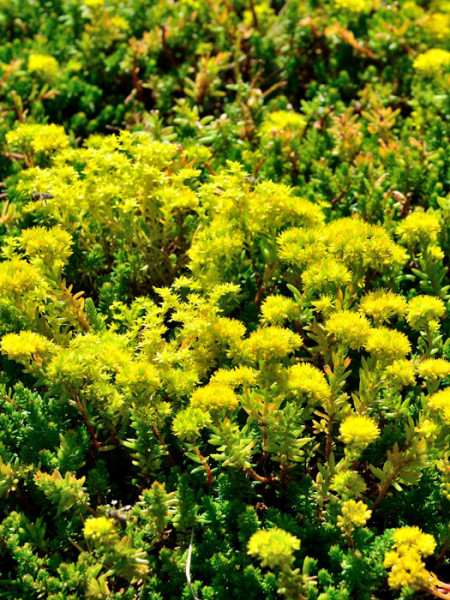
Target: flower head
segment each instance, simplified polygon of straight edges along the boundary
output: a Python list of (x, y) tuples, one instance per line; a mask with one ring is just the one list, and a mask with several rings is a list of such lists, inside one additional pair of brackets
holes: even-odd
[(28, 359), (35, 355), (42, 357), (49, 354), (54, 347), (54, 344), (49, 340), (40, 334), (30, 331), (22, 331), (18, 334), (11, 333), (4, 336), (1, 341), (1, 350), (11, 359), (15, 360)]
[(196, 408), (188, 407), (187, 409), (179, 411), (173, 421), (172, 427), (175, 435), (183, 441), (193, 442), (199, 437), (202, 429), (210, 425), (212, 421), (210, 414), (202, 408)]
[(53, 56), (38, 54), (30, 54), (28, 62), (28, 70), (36, 73), (43, 79), (50, 81), (54, 80), (57, 76), (59, 71), (59, 66), (57, 60)]
[(307, 400), (313, 404), (323, 404), (329, 400), (331, 396), (331, 389), (323, 373), (311, 364), (305, 362), (294, 365), (288, 369), (288, 378), (287, 387), (292, 394), (298, 397), (304, 396)]
[(441, 358), (436, 359), (429, 359), (421, 361), (418, 365), (417, 369), (420, 376), (421, 377), (427, 380), (437, 380), (444, 379), (450, 375), (450, 362)]
[(366, 484), (360, 475), (352, 470), (345, 469), (335, 474), (332, 479), (330, 487), (338, 493), (343, 499), (352, 498), (359, 498), (366, 490)]
[(397, 387), (402, 387), (415, 384), (415, 369), (413, 364), (409, 361), (405, 359), (401, 359), (399, 360), (395, 360), (383, 370), (387, 381), (391, 384)]
[(353, 349), (359, 349), (362, 344), (366, 341), (370, 331), (370, 326), (369, 322), (364, 316), (359, 313), (348, 310), (341, 310), (332, 314), (326, 322), (325, 328), (329, 334), (333, 334), (339, 342), (349, 346)]
[(372, 8), (374, 3), (373, 0), (334, 0), (335, 4), (338, 9), (342, 9), (352, 13), (362, 13), (369, 12)]
[(360, 304), (360, 308), (364, 314), (372, 318), (376, 323), (387, 322), (394, 316), (402, 316), (406, 313), (407, 307), (407, 303), (404, 297), (396, 294), (390, 291), (381, 291), (371, 292), (362, 298)]
[(261, 310), (262, 319), (265, 323), (269, 323), (273, 325), (282, 325), (284, 321), (294, 319), (298, 314), (298, 306), (294, 300), (280, 295), (274, 295), (266, 298), (262, 305)]
[(414, 62), (414, 68), (420, 73), (424, 75), (434, 76), (439, 74), (442, 71), (450, 67), (450, 52), (437, 48), (433, 48), (417, 56)]
[(65, 148), (70, 144), (62, 126), (51, 124), (46, 125), (32, 124), (25, 123), (20, 125), (15, 129), (6, 134), (7, 143), (14, 149), (21, 151), (27, 151), (31, 150), (36, 153), (41, 152), (48, 153)]
[(277, 326), (268, 326), (270, 327), (261, 328), (253, 332), (250, 337), (242, 342), (242, 351), (245, 357), (252, 362), (262, 361), (260, 360), (269, 361), (278, 358), (283, 358), (300, 348), (303, 342), (301, 336), (287, 329)]
[(84, 529), (84, 537), (96, 547), (100, 547), (109, 548), (115, 545), (119, 540), (119, 535), (117, 531), (115, 520), (102, 516), (101, 517), (90, 519), (85, 522)]
[(442, 318), (446, 311), (444, 302), (439, 298), (427, 295), (419, 295), (409, 301), (408, 307), (407, 318), (408, 323), (414, 330), (419, 331), (425, 328), (430, 322), (438, 320)]
[(287, 137), (288, 138), (301, 134), (305, 127), (306, 123), (305, 118), (301, 115), (292, 111), (285, 111), (281, 110), (267, 114), (259, 130), (261, 135), (266, 137), (273, 136)]
[(391, 362), (395, 360), (402, 359), (411, 351), (411, 345), (406, 335), (396, 330), (392, 330), (385, 327), (379, 327), (371, 330), (364, 345), (365, 349), (376, 358), (385, 362)]
[(210, 412), (215, 411), (234, 411), (239, 406), (239, 402), (238, 398), (232, 389), (226, 385), (211, 383), (207, 385), (196, 389), (191, 396), (190, 405), (193, 408), (198, 408), (202, 410)]
[(71, 254), (72, 236), (67, 232), (57, 227), (48, 230), (43, 227), (33, 227), (23, 231), (19, 239), (19, 243), (30, 260), (37, 259), (47, 266), (55, 265), (56, 267), (60, 268), (66, 264)]
[(254, 386), (256, 383), (257, 371), (251, 367), (243, 366), (239, 366), (232, 369), (220, 369), (210, 378), (210, 383), (219, 384), (223, 384), (232, 388), (235, 388), (241, 386)]
[(378, 438), (380, 433), (379, 428), (375, 421), (370, 417), (359, 415), (350, 415), (343, 421), (340, 427), (340, 432), (343, 442), (351, 449), (355, 449), (361, 451), (365, 449), (368, 445)]
[(293, 560), (293, 553), (300, 548), (300, 539), (277, 527), (266, 530), (259, 530), (252, 535), (248, 543), (248, 553), (258, 558), (261, 562), (261, 566), (270, 568), (281, 567), (286, 564), (290, 564)]
[(363, 501), (348, 500), (342, 504), (341, 514), (337, 519), (337, 524), (344, 534), (350, 533), (357, 527), (363, 527), (371, 517), (372, 511), (368, 509), (368, 507)]
[(438, 217), (432, 213), (417, 211), (409, 214), (398, 226), (396, 231), (403, 243), (411, 248), (417, 244), (426, 245), (435, 244), (441, 227)]
[(348, 285), (351, 281), (351, 274), (347, 267), (341, 262), (331, 257), (312, 263), (301, 275), (305, 291), (309, 293), (320, 292), (335, 291)]
[(412, 590), (418, 590), (422, 588), (426, 588), (433, 584), (434, 576), (426, 570), (421, 556), (428, 556), (434, 553), (436, 543), (433, 536), (423, 533), (417, 526), (411, 527), (403, 527), (396, 530), (393, 535), (394, 545), (394, 549), (385, 554), (384, 566), (391, 569), (388, 580), (390, 587), (395, 589), (408, 588)]
[(45, 283), (36, 267), (23, 260), (14, 257), (11, 261), (7, 261), (0, 263), (0, 295), (6, 298), (22, 296), (38, 291)]
[(450, 426), (450, 388), (448, 388), (439, 391), (431, 396), (428, 401), (428, 405), (435, 414), (439, 415), (444, 423), (448, 426)]

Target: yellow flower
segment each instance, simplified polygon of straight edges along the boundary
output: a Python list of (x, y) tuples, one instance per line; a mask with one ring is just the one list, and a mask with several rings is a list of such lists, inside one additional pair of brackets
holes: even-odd
[(396, 232), (404, 244), (411, 247), (416, 244), (431, 245), (436, 243), (438, 234), (441, 230), (441, 226), (438, 217), (434, 213), (420, 211), (416, 211), (408, 215), (398, 226)]
[(220, 369), (211, 377), (210, 382), (212, 384), (222, 384), (234, 388), (240, 386), (254, 386), (256, 383), (256, 377), (258, 372), (253, 368), (245, 366), (240, 366), (233, 369)]
[(252, 333), (249, 338), (242, 342), (242, 349), (244, 356), (252, 362), (261, 360), (268, 361), (278, 358), (283, 358), (300, 348), (303, 342), (301, 336), (287, 329), (276, 326), (271, 326), (265, 328), (259, 329)]
[(266, 298), (261, 307), (261, 313), (263, 322), (272, 324), (273, 325), (282, 325), (285, 320), (292, 320), (298, 315), (299, 311), (297, 304), (293, 299), (278, 295), (274, 295)]
[(361, 314), (348, 310), (341, 310), (332, 314), (326, 322), (325, 328), (328, 333), (334, 335), (337, 340), (353, 349), (359, 349), (362, 344), (366, 341), (370, 331), (370, 325), (368, 320)]
[(73, 239), (69, 233), (57, 227), (48, 230), (43, 227), (33, 227), (23, 231), (19, 239), (20, 244), (25, 253), (30, 259), (39, 258), (46, 266), (50, 266), (54, 265), (60, 268), (66, 264), (68, 259), (72, 253), (71, 248)]
[(279, 567), (289, 564), (293, 561), (293, 553), (300, 548), (300, 539), (277, 527), (266, 530), (259, 530), (252, 535), (248, 543), (248, 553), (258, 558), (261, 562), (261, 566), (270, 568)]
[(374, 4), (373, 0), (334, 0), (335, 5), (339, 9), (347, 10), (347, 11), (355, 13), (361, 13), (368, 12), (372, 9)]
[(301, 115), (292, 111), (281, 111), (270, 112), (265, 118), (259, 130), (261, 136), (279, 136), (290, 137), (295, 134), (300, 135), (305, 128), (306, 122), (305, 118)]
[(141, 360), (135, 360), (127, 363), (121, 366), (116, 376), (116, 382), (121, 385), (134, 395), (144, 395), (146, 399), (159, 387), (160, 383), (159, 375), (155, 366), (148, 362)]
[(428, 380), (434, 380), (443, 379), (450, 375), (450, 362), (443, 359), (440, 358), (436, 359), (429, 359), (422, 361), (418, 364), (418, 372), (421, 377)]
[(393, 535), (394, 542), (397, 548), (403, 546), (415, 547), (425, 556), (433, 555), (436, 547), (436, 542), (433, 536), (422, 532), (420, 528), (416, 526), (407, 526), (396, 529)]
[(28, 70), (36, 73), (45, 80), (50, 81), (54, 80), (57, 76), (59, 71), (59, 66), (57, 61), (54, 57), (46, 55), (38, 54), (30, 54), (28, 62)]
[(317, 260), (317, 256), (322, 256), (326, 251), (326, 247), (323, 241), (323, 229), (316, 226), (312, 229), (307, 228), (293, 227), (282, 232), (277, 239), (277, 244), (279, 247), (278, 254), (281, 259), (299, 268), (303, 268)]
[(352, 278), (350, 272), (344, 264), (333, 258), (324, 258), (323, 260), (311, 264), (301, 275), (305, 291), (309, 293), (314, 292), (318, 292), (335, 291), (346, 286), (350, 283)]
[(442, 71), (450, 67), (450, 52), (442, 49), (435, 48), (427, 51), (417, 56), (414, 62), (414, 68), (420, 73), (426, 75), (437, 75)]
[(330, 487), (334, 490), (341, 496), (344, 498), (359, 498), (366, 490), (366, 484), (360, 475), (354, 471), (346, 469), (335, 474), (332, 479)]
[(313, 366), (306, 362), (294, 365), (288, 369), (288, 389), (297, 397), (305, 396), (310, 403), (317, 404), (323, 404), (329, 400), (331, 396), (331, 389), (323, 373)]
[(445, 313), (445, 303), (439, 298), (426, 295), (419, 295), (409, 301), (407, 316), (407, 320), (410, 326), (416, 331), (420, 331), (426, 327), (430, 322), (440, 320)]
[(384, 566), (391, 569), (388, 580), (390, 587), (397, 589), (407, 587), (413, 590), (430, 587), (435, 581), (435, 577), (425, 569), (425, 566), (422, 560), (422, 556), (428, 556), (434, 553), (436, 545), (434, 537), (421, 531), (419, 527), (414, 526), (412, 527), (403, 527), (396, 530), (393, 535), (394, 549), (386, 553), (384, 561)]
[(43, 356), (50, 353), (54, 347), (52, 342), (40, 334), (29, 331), (22, 331), (18, 334), (11, 333), (4, 336), (1, 341), (1, 349), (3, 353), (7, 354), (9, 358), (14, 360), (27, 359), (35, 355), (42, 357)]
[(194, 391), (191, 397), (190, 404), (191, 408), (199, 408), (205, 411), (217, 411), (221, 410), (226, 411), (234, 411), (239, 405), (239, 399), (231, 388), (222, 384), (211, 383), (203, 387), (198, 388)]
[(395, 361), (384, 369), (384, 373), (388, 382), (398, 387), (401, 387), (415, 384), (415, 372), (414, 365), (410, 361), (403, 359), (395, 360)]
[(12, 296), (22, 296), (38, 290), (45, 283), (37, 269), (26, 261), (15, 258), (13, 260), (0, 263), (0, 295), (8, 299)]
[(426, 32), (436, 36), (439, 39), (447, 39), (450, 35), (450, 14), (441, 13), (441, 12), (434, 13), (428, 14), (426, 19), (423, 23), (423, 27)]
[(196, 408), (188, 407), (187, 409), (179, 411), (178, 412), (173, 420), (172, 427), (174, 433), (181, 441), (194, 442), (199, 437), (202, 429), (211, 425), (212, 421), (210, 413), (201, 408)]
[(379, 327), (371, 330), (365, 343), (364, 348), (375, 357), (380, 360), (387, 362), (391, 362), (395, 360), (402, 359), (411, 351), (411, 345), (406, 335), (396, 330), (392, 330), (385, 327)]
[(48, 153), (65, 148), (70, 144), (62, 126), (52, 124), (46, 125), (30, 124), (24, 123), (6, 134), (6, 139), (9, 146), (15, 150), (27, 152), (31, 150), (35, 153), (39, 152)]
[(450, 425), (450, 388), (448, 388), (439, 391), (431, 396), (428, 401), (428, 405), (431, 409), (435, 413), (439, 414), (442, 420), (446, 425)]
[(363, 313), (368, 316), (373, 318), (376, 323), (381, 322), (389, 322), (390, 319), (395, 316), (402, 316), (406, 313), (407, 307), (407, 303), (405, 298), (390, 291), (382, 291), (371, 292), (362, 298), (360, 303), (360, 307)]
[(84, 535), (87, 541), (92, 542), (95, 547), (102, 547), (109, 548), (115, 545), (120, 540), (114, 520), (103, 516), (96, 518), (90, 519), (85, 522), (84, 529)]
[(368, 509), (368, 507), (363, 501), (348, 500), (342, 504), (341, 513), (342, 513), (337, 519), (337, 524), (344, 534), (350, 533), (357, 527), (363, 527), (371, 517), (372, 511)]
[(356, 449), (360, 451), (364, 450), (369, 444), (379, 437), (379, 428), (375, 421), (370, 417), (359, 415), (349, 415), (342, 423), (340, 427), (340, 434), (343, 442), (352, 449)]
[(315, 311), (323, 314), (326, 316), (333, 311), (335, 305), (334, 302), (334, 297), (330, 295), (324, 295), (324, 294), (319, 297), (319, 299), (311, 303)]

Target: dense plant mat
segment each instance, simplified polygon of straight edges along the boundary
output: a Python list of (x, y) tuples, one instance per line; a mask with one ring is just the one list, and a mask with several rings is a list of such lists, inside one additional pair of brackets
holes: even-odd
[(450, 374), (448, 249), (450, 225), (449, 122), (450, 106), (450, 9), (448, 1), (391, 3), (374, 0), (289, 1), (129, 0), (0, 1), (0, 361), (0, 599), (231, 600), (379, 600), (435, 597), (450, 600)]

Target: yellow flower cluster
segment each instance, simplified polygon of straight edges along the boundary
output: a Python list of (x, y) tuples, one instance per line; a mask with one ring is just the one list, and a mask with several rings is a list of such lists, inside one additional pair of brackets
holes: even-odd
[(253, 191), (246, 195), (248, 216), (247, 225), (252, 236), (269, 231), (275, 232), (290, 225), (307, 228), (317, 227), (321, 225), (324, 219), (323, 213), (319, 205), (292, 194), (291, 188), (274, 182), (266, 181), (257, 184)]
[(395, 360), (402, 359), (411, 351), (411, 345), (406, 335), (396, 330), (392, 330), (385, 327), (379, 327), (371, 330), (365, 343), (364, 347), (371, 355), (384, 362), (391, 362)]
[(269, 361), (273, 359), (286, 357), (302, 346), (303, 341), (301, 336), (287, 329), (277, 326), (272, 326), (259, 329), (252, 333), (249, 338), (243, 341), (241, 346), (244, 357), (252, 362), (265, 361)]
[(417, 590), (431, 586), (435, 578), (431, 573), (426, 570), (421, 556), (428, 556), (434, 553), (436, 543), (433, 536), (422, 532), (418, 526), (411, 527), (403, 527), (396, 530), (393, 535), (394, 545), (394, 549), (385, 554), (384, 566), (391, 569), (388, 580), (390, 587), (396, 589), (400, 589), (406, 587), (412, 590)]
[(279, 247), (278, 254), (281, 259), (286, 261), (291, 264), (302, 268), (316, 260), (317, 255), (325, 252), (325, 246), (320, 240), (320, 234), (316, 230), (306, 229), (298, 227), (293, 227), (286, 230), (279, 235), (277, 239), (277, 243)]
[(294, 396), (299, 397), (304, 396), (311, 404), (324, 404), (331, 398), (331, 389), (323, 373), (311, 364), (305, 362), (294, 365), (288, 369), (288, 379), (287, 386), (289, 390)]
[(423, 27), (426, 32), (435, 36), (441, 40), (449, 38), (450, 34), (450, 14), (446, 14), (442, 12), (438, 12), (429, 14), (426, 19), (423, 23)]
[(380, 272), (388, 270), (397, 265), (402, 265), (406, 259), (405, 251), (391, 239), (387, 231), (383, 227), (371, 225), (361, 219), (348, 217), (332, 221), (325, 227), (323, 231), (328, 252), (344, 262), (347, 267), (352, 270), (364, 267), (364, 269), (370, 268)]
[(62, 126), (51, 124), (47, 125), (29, 124), (20, 124), (16, 129), (9, 131), (6, 135), (7, 144), (15, 150), (27, 152), (31, 149), (35, 153), (41, 152), (48, 153), (66, 148), (69, 144), (69, 140)]
[(334, 335), (338, 342), (348, 346), (353, 349), (359, 349), (366, 341), (370, 332), (370, 323), (362, 314), (348, 310), (341, 310), (332, 314), (326, 322), (325, 328), (328, 333)]
[(402, 316), (406, 313), (407, 307), (407, 303), (404, 297), (389, 291), (382, 291), (370, 292), (361, 299), (360, 306), (362, 312), (373, 319), (376, 324), (384, 322), (389, 322), (391, 318), (398, 316)]
[(332, 479), (330, 487), (335, 491), (343, 498), (359, 498), (366, 490), (366, 484), (360, 475), (353, 470), (345, 469), (335, 474)]
[(135, 396), (143, 395), (147, 398), (160, 386), (160, 380), (158, 372), (155, 366), (148, 362), (141, 360), (136, 360), (121, 366), (116, 376), (116, 382), (122, 386)]
[(25, 253), (30, 259), (37, 258), (41, 260), (46, 266), (50, 266), (54, 265), (59, 268), (63, 267), (72, 253), (71, 247), (72, 243), (72, 236), (67, 232), (58, 227), (54, 227), (48, 230), (43, 227), (33, 227), (24, 230), (19, 239), (19, 243)]
[(240, 366), (233, 369), (220, 369), (211, 377), (210, 382), (212, 384), (222, 384), (234, 388), (240, 386), (254, 386), (256, 382), (257, 371), (250, 367), (244, 366)]
[(289, 564), (293, 561), (293, 553), (300, 548), (300, 539), (277, 527), (266, 530), (259, 530), (252, 535), (248, 543), (248, 553), (258, 558), (261, 562), (261, 566), (270, 568), (279, 567)]
[(54, 80), (57, 76), (59, 71), (59, 66), (57, 61), (54, 57), (46, 55), (38, 54), (30, 54), (28, 62), (28, 70), (32, 72), (36, 72), (39, 76), (48, 81)]
[(441, 230), (441, 226), (438, 218), (435, 214), (427, 212), (417, 211), (409, 214), (397, 227), (396, 232), (403, 243), (409, 247), (412, 247), (417, 244), (427, 245), (435, 244), (438, 236)]
[(417, 56), (414, 62), (414, 67), (419, 73), (427, 75), (437, 75), (442, 71), (450, 66), (450, 52), (440, 49), (435, 48), (422, 53)]
[(398, 387), (402, 387), (415, 384), (415, 369), (413, 364), (409, 361), (404, 359), (400, 359), (393, 362), (384, 369), (385, 376), (388, 382)]
[(0, 263), (0, 295), (6, 298), (22, 296), (30, 293), (45, 284), (38, 270), (27, 262), (14, 257), (14, 259)]
[(417, 369), (420, 376), (421, 377), (427, 380), (438, 380), (443, 379), (450, 375), (450, 362), (441, 358), (436, 359), (429, 359), (421, 361), (418, 365)]
[(103, 516), (97, 518), (89, 519), (85, 522), (84, 529), (84, 535), (86, 540), (90, 542), (96, 547), (103, 547), (107, 549), (115, 545), (119, 540), (119, 535), (114, 520)]
[(325, 258), (322, 260), (311, 264), (301, 275), (305, 291), (308, 293), (317, 292), (335, 291), (348, 285), (351, 281), (352, 277), (350, 272), (344, 264), (333, 258)]
[(359, 415), (350, 415), (343, 421), (340, 427), (340, 434), (342, 440), (350, 450), (355, 450), (362, 451), (372, 442), (379, 437), (380, 432), (377, 423), (370, 417)]
[(14, 360), (27, 359), (35, 355), (42, 357), (50, 352), (54, 346), (52, 342), (40, 334), (30, 331), (22, 331), (18, 334), (11, 333), (4, 336), (1, 341), (1, 349), (3, 353), (7, 354), (9, 358)]
[(353, 13), (361, 13), (368, 12), (372, 9), (374, 4), (373, 0), (334, 0), (336, 7), (340, 9), (346, 10)]
[(337, 525), (343, 532), (345, 534), (351, 533), (355, 528), (365, 526), (368, 520), (371, 518), (372, 512), (363, 501), (348, 500), (342, 504), (341, 510), (341, 514), (337, 519)]
[(301, 115), (292, 111), (286, 111), (280, 110), (268, 114), (265, 118), (259, 130), (261, 136), (281, 136), (291, 137), (292, 134), (301, 134), (305, 127), (306, 123), (305, 118)]
[(450, 388), (446, 388), (446, 389), (439, 391), (431, 396), (428, 401), (428, 405), (432, 411), (438, 414), (444, 423), (448, 426), (450, 426)]
[(275, 325), (280, 325), (287, 320), (293, 320), (298, 314), (299, 310), (296, 303), (293, 299), (278, 295), (274, 295), (266, 298), (261, 307), (261, 313), (263, 322)]
[(186, 409), (178, 412), (173, 420), (172, 427), (174, 433), (181, 441), (194, 442), (199, 437), (202, 429), (212, 424), (210, 413), (201, 408), (195, 408), (189, 407)]
[(212, 383), (196, 389), (191, 396), (190, 405), (193, 408), (199, 408), (205, 411), (233, 411), (237, 409), (239, 405), (239, 399), (231, 388), (225, 385), (216, 383)]
[(414, 330), (419, 331), (427, 327), (429, 323), (437, 321), (442, 318), (446, 311), (444, 302), (439, 298), (426, 295), (419, 295), (412, 299), (408, 304), (407, 321)]

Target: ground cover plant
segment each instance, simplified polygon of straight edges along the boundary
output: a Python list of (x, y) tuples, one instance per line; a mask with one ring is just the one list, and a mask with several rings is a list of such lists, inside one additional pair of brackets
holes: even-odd
[(450, 9), (447, 1), (332, 0), (328, 1), (90, 0), (0, 0), (0, 507), (0, 598), (34, 599), (247, 600), (402, 600), (427, 597), (450, 599), (450, 374), (448, 253), (450, 225), (449, 165)]

